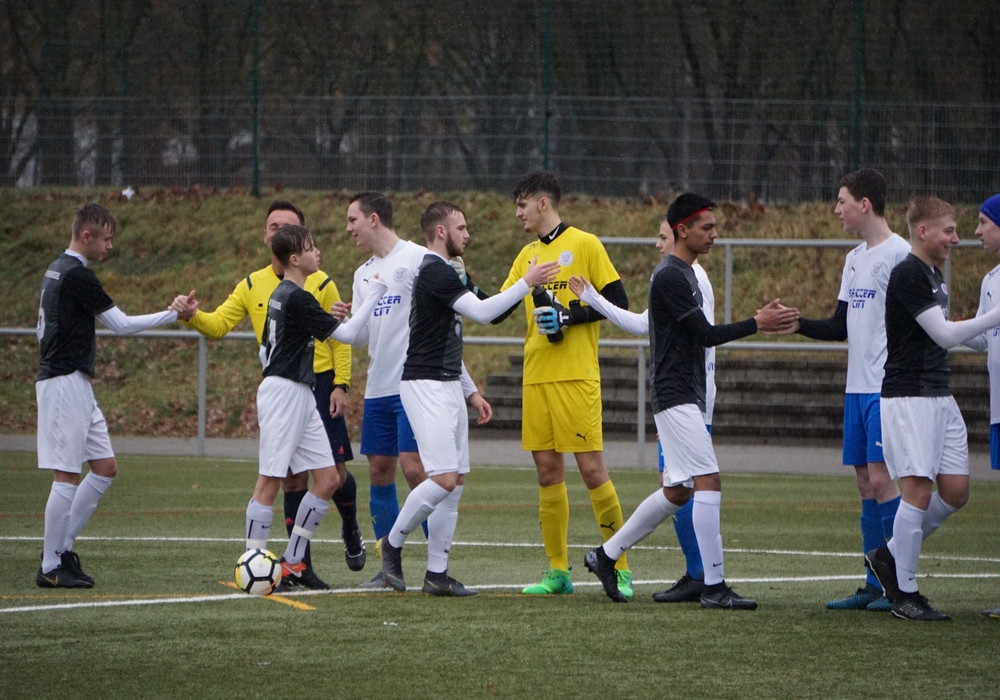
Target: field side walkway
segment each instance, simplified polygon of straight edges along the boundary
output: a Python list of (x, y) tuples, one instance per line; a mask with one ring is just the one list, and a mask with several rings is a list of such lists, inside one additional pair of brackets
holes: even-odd
[[(786, 474), (812, 474), (853, 476), (853, 470), (841, 465), (841, 447), (800, 441), (787, 444), (758, 444), (728, 440), (716, 440), (715, 448), (722, 473), (752, 472)], [(470, 436), (470, 451), (472, 464), (533, 467), (530, 454), (521, 449), (519, 440), (515, 438), (478, 438)], [(114, 450), (120, 455), (131, 454), (193, 456), (197, 453), (195, 438), (137, 437), (112, 436)], [(257, 456), (257, 441), (253, 439), (232, 439), (210, 438), (205, 440), (205, 457), (244, 459), (255, 460)], [(613, 440), (605, 442), (605, 460), (610, 468), (636, 468), (639, 462), (636, 441)], [(1000, 471), (990, 470), (988, 450), (974, 447), (970, 451), (970, 473), (973, 480), (1000, 481)], [(0, 435), (0, 452), (9, 451), (35, 452), (35, 435)], [(656, 445), (648, 442), (643, 457), (646, 470), (654, 470), (656, 463)], [(364, 464), (365, 458), (357, 453), (353, 465)], [(575, 465), (571, 456), (567, 456), (567, 469), (574, 470)]]

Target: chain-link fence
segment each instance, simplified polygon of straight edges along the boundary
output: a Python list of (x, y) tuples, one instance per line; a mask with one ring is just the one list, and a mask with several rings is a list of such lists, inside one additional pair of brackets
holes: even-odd
[(838, 175), (859, 164), (872, 164), (884, 171), (894, 192), (902, 196), (929, 190), (957, 201), (977, 201), (1000, 190), (1000, 105), (701, 100), (529, 97), (352, 97), (265, 99), (255, 106), (250, 99), (169, 100), (117, 99), (44, 100), (25, 119), (9, 171), (21, 173), (16, 184), (254, 187), (455, 191), (471, 189), (506, 190), (526, 171), (544, 166), (557, 172), (567, 191), (616, 196), (668, 193), (690, 188), (718, 198), (787, 202), (829, 199)]

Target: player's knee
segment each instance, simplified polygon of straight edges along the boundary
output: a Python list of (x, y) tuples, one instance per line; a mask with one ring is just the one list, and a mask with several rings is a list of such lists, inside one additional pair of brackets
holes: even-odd
[(291, 492), (305, 491), (308, 487), (308, 472), (303, 472), (296, 474), (291, 473), (283, 479), (282, 484), (284, 491)]
[(112, 457), (107, 459), (95, 460), (89, 463), (91, 471), (98, 476), (111, 479), (117, 475), (118, 469), (116, 459)]
[(314, 471), (314, 490), (315, 494), (324, 500), (330, 500), (342, 481), (334, 467)]

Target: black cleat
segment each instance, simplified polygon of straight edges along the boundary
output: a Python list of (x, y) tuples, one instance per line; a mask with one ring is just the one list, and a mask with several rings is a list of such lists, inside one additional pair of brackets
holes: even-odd
[(281, 582), (275, 590), (276, 593), (287, 592), (297, 586), (312, 590), (329, 590), (330, 586), (320, 579), (312, 568), (302, 561), (297, 564), (290, 564), (281, 558), (282, 578)]
[(345, 560), (348, 567), (351, 571), (361, 571), (364, 567), (366, 563), (366, 555), (365, 544), (356, 522), (351, 528), (345, 526), (342, 530), (342, 536), (345, 547)]
[(425, 575), (422, 590), (423, 593), (435, 596), (467, 597), (478, 595), (478, 591), (473, 589), (466, 588), (462, 583), (451, 577), (445, 572), (439, 573), (427, 571)]
[(896, 561), (886, 545), (865, 553), (865, 563), (878, 580), (883, 589), (885, 597), (894, 605), (897, 598), (901, 595), (898, 585), (896, 570)]
[(94, 586), (93, 580), (89, 581), (82, 578), (61, 565), (49, 572), (43, 572), (40, 566), (36, 576), (36, 583), (39, 588), (84, 588), (88, 589)]
[(700, 598), (701, 607), (708, 608), (743, 610), (755, 610), (758, 602), (738, 596), (724, 581), (720, 583), (705, 587)]
[(366, 589), (380, 589), (389, 588), (389, 587), (382, 572), (380, 570), (373, 578), (366, 582), (360, 584), (359, 588)]
[(387, 537), (383, 537), (379, 542), (381, 552), (382, 568), (382, 573), (386, 584), (391, 588), (400, 592), (405, 591), (406, 587), (403, 575), (401, 560), (401, 548), (394, 547), (388, 543)]
[(584, 561), (586, 568), (598, 577), (607, 596), (615, 602), (628, 603), (627, 599), (618, 588), (618, 578), (615, 568), (615, 562), (604, 552), (604, 548), (600, 546), (586, 553)]
[(926, 597), (917, 592), (912, 593), (899, 591), (896, 600), (892, 606), (892, 613), (895, 617), (908, 620), (923, 621), (949, 621), (952, 617), (938, 611), (930, 606)]
[(94, 579), (82, 570), (80, 563), (79, 556), (73, 551), (60, 552), (61, 567), (67, 570), (81, 579), (87, 582), (93, 587)]
[(653, 595), (653, 601), (661, 603), (696, 602), (700, 601), (702, 593), (705, 587), (703, 579), (692, 578), (689, 574), (685, 573), (670, 589)]

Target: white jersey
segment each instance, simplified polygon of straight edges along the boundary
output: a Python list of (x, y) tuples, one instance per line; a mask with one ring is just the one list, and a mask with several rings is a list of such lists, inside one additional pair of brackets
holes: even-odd
[(358, 308), (367, 296), (369, 290), (368, 279), (377, 274), (387, 285), (387, 289), (373, 310), (368, 326), (368, 347), (370, 359), (364, 398), (370, 399), (396, 395), (400, 394), (400, 383), (409, 340), (409, 322), (413, 285), (420, 265), (427, 252), (427, 248), (405, 240), (401, 240), (384, 258), (372, 257), (357, 269), (354, 276), (352, 296), (352, 308)]
[[(988, 330), (979, 337), (980, 343), (968, 342), (969, 345), (988, 352), (987, 361), (990, 385), (990, 424), (1000, 423), (1000, 326)], [(997, 266), (983, 278), (977, 317), (983, 315), (1000, 304), (1000, 266)]]
[(863, 243), (850, 251), (846, 257), (838, 299), (847, 303), (848, 368), (845, 393), (880, 394), (887, 352), (885, 321), (885, 301), (890, 271), (910, 253), (910, 244), (894, 232), (888, 239), (872, 248)]
[[(588, 286), (583, 295), (581, 300), (598, 310), (610, 321), (627, 332), (637, 335), (647, 334), (649, 326), (648, 319), (648, 309), (639, 314), (619, 308), (600, 295), (592, 286)], [(705, 425), (711, 425), (717, 391), (715, 381), (715, 346), (705, 348), (706, 387), (704, 419)], [(714, 325), (714, 310), (715, 304), (713, 287), (704, 268), (697, 261), (692, 267), (703, 299), (702, 310), (708, 322)]]
[[(711, 425), (716, 397), (715, 370), (716, 358), (716, 346), (705, 347), (706, 388), (704, 417), (706, 425)], [(707, 320), (714, 325), (714, 312), (715, 306), (714, 291), (706, 271), (697, 261), (692, 267), (696, 277), (703, 299), (702, 309)]]

